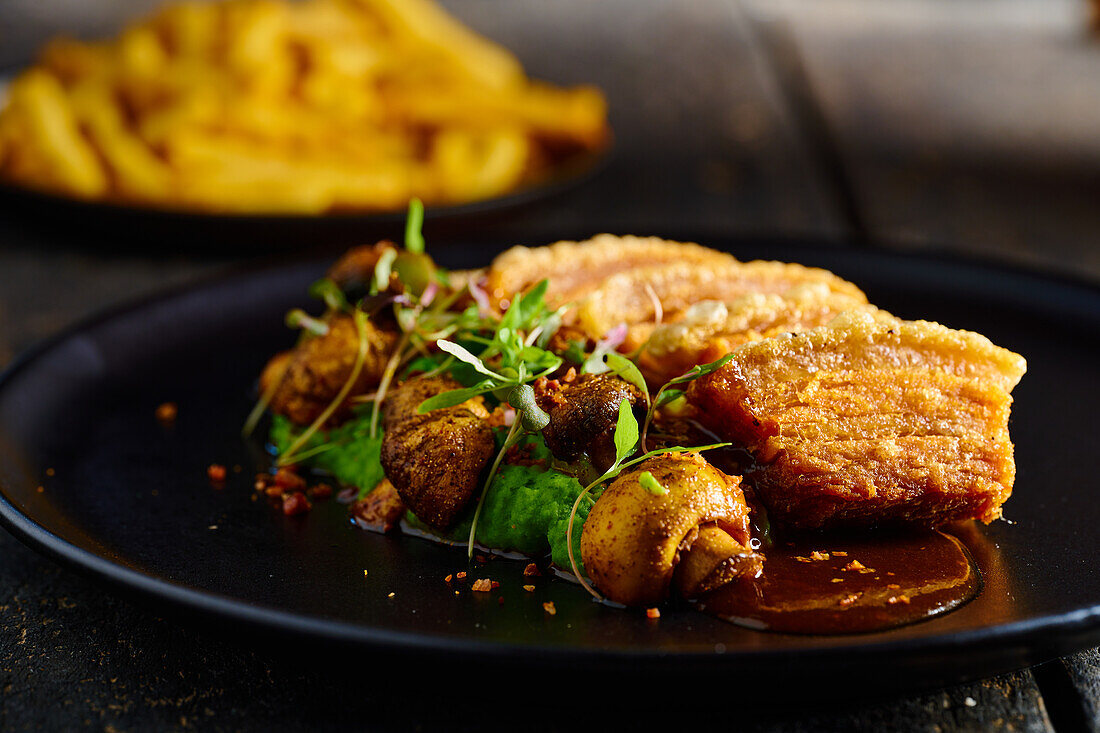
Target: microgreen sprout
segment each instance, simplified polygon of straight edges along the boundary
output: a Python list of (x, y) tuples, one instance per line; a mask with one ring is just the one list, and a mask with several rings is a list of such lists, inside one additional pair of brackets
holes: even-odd
[(405, 233), (405, 249), (415, 254), (423, 254), (425, 250), (425, 241), (422, 234), (422, 228), (424, 216), (424, 209), (423, 204), (419, 198), (414, 197), (410, 200)]
[(639, 484), (653, 495), (667, 495), (669, 492), (668, 488), (663, 485), (655, 478), (651, 472), (647, 471), (642, 471), (639, 475)]
[(322, 336), (327, 335), (329, 328), (328, 324), (321, 320), (308, 315), (305, 311), (295, 308), (288, 312), (285, 319), (286, 325), (291, 328), (301, 329), (315, 336)]
[(687, 372), (669, 381), (660, 388), (651, 402), (642, 427), (642, 436), (643, 446), (654, 416), (657, 410), (675, 401), (684, 395), (686, 391), (674, 388), (680, 385), (687, 384), (703, 376), (711, 374), (729, 362), (734, 357), (731, 353), (713, 362), (702, 365), (697, 365)]

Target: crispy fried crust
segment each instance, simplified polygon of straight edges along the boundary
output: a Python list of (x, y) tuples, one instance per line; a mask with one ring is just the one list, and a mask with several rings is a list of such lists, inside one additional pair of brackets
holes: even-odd
[(643, 373), (654, 384), (662, 384), (697, 365), (712, 362), (724, 356), (741, 344), (788, 332), (800, 332), (824, 325), (845, 310), (862, 310), (874, 314), (878, 309), (850, 293), (832, 291), (826, 283), (816, 282), (798, 285), (782, 294), (751, 293), (728, 303), (717, 301), (703, 301), (688, 308), (677, 321), (661, 325), (654, 330), (639, 360)]
[(735, 261), (732, 256), (692, 243), (679, 243), (652, 237), (620, 236), (601, 234), (583, 242), (565, 241), (543, 247), (531, 248), (519, 246), (509, 249), (496, 258), (489, 269), (487, 286), (490, 297), (497, 303), (509, 301), (516, 293), (524, 291), (545, 278), (549, 278), (548, 301), (556, 305), (576, 300), (610, 276), (634, 268), (663, 265), (678, 262), (704, 266)]
[[(351, 316), (338, 314), (328, 321), (329, 329), (327, 334), (308, 339), (292, 350), (278, 354), (271, 359), (261, 375), (260, 387), (263, 393), (277, 383), (270, 407), (273, 411), (300, 425), (309, 424), (319, 416), (335, 398), (351, 375), (359, 348), (359, 336)], [(397, 337), (395, 333), (380, 329), (368, 322), (366, 332), (369, 348), (362, 368), (349, 396), (366, 393), (377, 386)], [(346, 403), (332, 416), (335, 421), (347, 415), (348, 407)]]
[(774, 522), (800, 528), (865, 525), (901, 521), (935, 525), (958, 519), (993, 521), (1011, 492), (1015, 473), (1012, 444), (1007, 431), (1012, 389), (1027, 369), (1023, 357), (996, 346), (979, 334), (949, 329), (931, 322), (910, 322), (862, 313), (846, 313), (824, 327), (801, 334), (766, 339), (740, 346), (729, 364), (694, 383), (687, 393), (704, 423), (724, 437), (750, 448), (762, 466), (753, 478)]

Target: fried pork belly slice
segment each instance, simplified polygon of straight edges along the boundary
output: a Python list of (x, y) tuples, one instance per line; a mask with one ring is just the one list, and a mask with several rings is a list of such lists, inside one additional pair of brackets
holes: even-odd
[(639, 268), (679, 263), (705, 267), (737, 262), (732, 256), (694, 243), (680, 243), (653, 237), (620, 236), (601, 234), (582, 242), (564, 241), (548, 246), (533, 248), (519, 246), (511, 248), (495, 258), (488, 272), (487, 285), (488, 294), (495, 304), (507, 303), (516, 293), (523, 292), (543, 279), (549, 279), (547, 301), (556, 306), (579, 299), (614, 274)]
[(739, 262), (730, 257), (729, 261), (702, 266), (686, 262), (638, 268), (608, 277), (577, 302), (576, 317), (577, 325), (591, 337), (599, 337), (623, 322), (630, 327), (628, 337), (620, 349), (630, 351), (645, 342), (658, 321), (676, 321), (691, 306), (705, 300), (731, 301), (751, 293), (780, 294), (804, 284), (820, 284), (830, 292), (845, 295), (860, 304), (867, 302), (866, 296), (857, 287), (826, 270), (788, 263), (765, 261)]
[(761, 466), (754, 476), (759, 496), (776, 524), (802, 528), (867, 525), (906, 522), (935, 526), (954, 520), (979, 519), (987, 523), (1001, 516), (1001, 506), (1010, 494), (1016, 472), (1008, 429), (1012, 390), (1027, 369), (1024, 359), (977, 334), (922, 321), (910, 322), (848, 311), (823, 327), (800, 334), (769, 338), (737, 347), (730, 363), (692, 384), (687, 394), (703, 423), (716, 433), (751, 450)]
[(710, 363), (724, 356), (741, 344), (788, 332), (799, 332), (823, 326), (845, 310), (863, 310), (872, 315), (880, 311), (852, 293), (832, 291), (824, 282), (800, 284), (782, 294), (753, 293), (727, 303), (719, 301), (703, 301), (688, 308), (676, 322), (660, 325), (653, 332), (638, 364), (651, 384), (662, 384), (700, 364)]
[[(291, 350), (278, 354), (267, 363), (260, 377), (260, 391), (266, 393), (271, 389), (275, 389), (269, 409), (301, 425), (311, 424), (332, 403), (351, 375), (359, 349), (359, 337), (352, 316), (341, 314), (329, 318), (327, 334), (310, 338)], [(365, 325), (368, 348), (363, 366), (348, 397), (370, 392), (378, 385), (397, 338), (394, 332), (383, 330), (369, 322)], [(350, 405), (346, 402), (333, 414), (333, 421), (346, 416)]]

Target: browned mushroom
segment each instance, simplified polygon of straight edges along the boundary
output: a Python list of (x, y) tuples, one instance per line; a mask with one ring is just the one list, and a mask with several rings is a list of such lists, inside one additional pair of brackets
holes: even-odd
[[(328, 333), (307, 339), (293, 350), (278, 354), (269, 361), (260, 378), (261, 392), (274, 391), (270, 404), (272, 410), (298, 424), (307, 425), (320, 416), (336, 397), (352, 374), (359, 350), (359, 334), (351, 315), (339, 314), (327, 319)], [(378, 385), (397, 338), (396, 334), (367, 322), (365, 327), (368, 349), (363, 366), (348, 396), (369, 392)], [(348, 408), (346, 403), (333, 415), (335, 419), (346, 415)]]
[(680, 594), (694, 595), (736, 577), (760, 572), (763, 558), (750, 549), (749, 512), (738, 477), (725, 475), (696, 453), (658, 455), (638, 465), (633, 471), (620, 475), (600, 496), (586, 520), (580, 543), (584, 568), (598, 589), (611, 600), (628, 605), (649, 605), (665, 601), (674, 585)]
[(381, 463), (386, 475), (404, 502), (420, 520), (437, 529), (445, 529), (454, 522), (476, 493), (482, 472), (495, 452), (493, 433), (481, 397), (460, 405), (419, 414), (416, 409), (427, 398), (460, 386), (448, 378), (418, 378), (407, 381), (387, 399), (384, 407), (385, 429), (381, 451)]
[(550, 423), (542, 432), (547, 446), (558, 459), (572, 462), (587, 455), (597, 472), (602, 473), (615, 461), (614, 432), (620, 405), (624, 399), (629, 400), (639, 421), (643, 420), (646, 407), (642, 393), (628, 382), (609, 374), (585, 375), (567, 383), (541, 379), (536, 385), (536, 398), (540, 407), (549, 414)]

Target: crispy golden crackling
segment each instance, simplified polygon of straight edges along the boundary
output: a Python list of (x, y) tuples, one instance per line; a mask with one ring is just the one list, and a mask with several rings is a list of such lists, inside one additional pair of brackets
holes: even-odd
[(662, 384), (698, 365), (712, 362), (724, 356), (741, 344), (788, 332), (800, 332), (824, 325), (845, 310), (862, 310), (874, 314), (877, 309), (851, 293), (833, 291), (825, 282), (802, 283), (781, 294), (751, 293), (728, 303), (720, 301), (704, 301), (688, 307), (677, 321), (660, 325), (653, 332), (638, 362), (647, 378), (654, 384)]
[(1025, 359), (977, 334), (923, 321), (906, 321), (848, 311), (820, 329), (745, 344), (735, 349), (732, 362), (692, 384), (687, 397), (699, 409), (701, 421), (725, 438), (749, 448), (762, 465), (755, 477), (759, 494), (775, 523), (806, 528), (879, 524), (900, 521), (937, 525), (953, 520), (979, 519), (987, 523), (1001, 516), (1001, 506), (1011, 493), (1015, 469), (1008, 427), (1012, 390), (1027, 369)]

